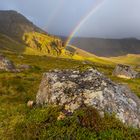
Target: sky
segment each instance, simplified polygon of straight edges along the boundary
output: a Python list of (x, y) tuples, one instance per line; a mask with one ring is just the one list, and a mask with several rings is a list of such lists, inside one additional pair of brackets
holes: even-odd
[(73, 36), (93, 37), (112, 38), (124, 38), (129, 37), (140, 38), (140, 0), (0, 0), (0, 10), (15, 10), (22, 14), (32, 21), (35, 24), (52, 34), (69, 36), (73, 32), (74, 32)]

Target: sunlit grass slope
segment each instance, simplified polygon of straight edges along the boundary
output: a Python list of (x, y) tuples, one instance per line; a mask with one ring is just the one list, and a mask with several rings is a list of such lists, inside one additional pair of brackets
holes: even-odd
[(113, 62), (109, 61), (110, 60), (105, 60), (101, 58), (73, 46), (71, 48), (75, 50), (74, 54), (72, 50), (66, 50), (62, 43), (58, 38), (51, 36), (43, 34), (37, 33), (38, 32), (34, 32), (32, 33), (28, 33), (24, 34), (23, 39), (26, 45), (25, 45), (22, 43), (20, 43), (6, 36), (7, 35), (0, 34), (0, 51), (3, 52), (16, 53), (17, 55), (22, 54), (33, 55), (46, 56), (44, 55), (55, 57), (68, 58), (78, 60), (84, 61), (83, 60), (100, 63), (101, 64), (108, 64), (113, 65)]
[(107, 59), (105, 58), (103, 59), (109, 60), (115, 63), (127, 64), (134, 65), (140, 65), (140, 55), (130, 54), (129, 55), (116, 57), (112, 57)]
[[(75, 112), (73, 116), (67, 118), (62, 121), (57, 121), (57, 117), (61, 109), (62, 108), (50, 106), (45, 108), (38, 108), (30, 109), (26, 107), (27, 100), (35, 100), (36, 93), (37, 93), (42, 76), (43, 73), (53, 69), (78, 69), (83, 70), (90, 66), (94, 67), (115, 81), (122, 83), (126, 83), (137, 95), (140, 95), (139, 90), (140, 80), (125, 80), (116, 78), (112, 76), (112, 72), (115, 66), (111, 65), (103, 64), (95, 62), (88, 64), (83, 64), (83, 61), (78, 61), (70, 59), (53, 57), (41, 56), (27, 55), (23, 55), (19, 57), (16, 53), (4, 53), (10, 60), (14, 61), (16, 65), (23, 64), (28, 64), (34, 67), (30, 70), (19, 73), (0, 72), (0, 139), (5, 140), (12, 140), (19, 139), (17, 140), (32, 139), (39, 139), (41, 140), (46, 139), (50, 140), (54, 139), (58, 140), (67, 139), (67, 140), (74, 139), (80, 140), (85, 139), (89, 140), (98, 139), (106, 139), (104, 140), (113, 139), (122, 139), (126, 140), (131, 139), (139, 139), (140, 135), (139, 130), (132, 129), (125, 126), (117, 120), (112, 116), (107, 116), (104, 118), (100, 118), (96, 110), (90, 108), (81, 110)], [(79, 125), (78, 119), (80, 115), (86, 123), (86, 127), (82, 125), (82, 121)], [(94, 122), (90, 120), (96, 120)]]
[(24, 33), (23, 38), (23, 40), (27, 46), (37, 51), (42, 53), (42, 55), (52, 55), (57, 56), (61, 55), (63, 48), (64, 50), (64, 45), (60, 39), (56, 37), (45, 34), (40, 33), (36, 32), (31, 32), (29, 33)]
[(35, 32), (31, 32), (29, 33), (25, 33), (23, 36), (23, 41), (22, 43), (14, 40), (11, 38), (3, 34), (0, 34), (0, 51), (10, 52), (14, 52), (26, 54), (35, 55), (45, 55), (56, 56), (60, 56), (64, 47), (61, 40), (59, 38), (45, 34), (43, 34)]
[(16, 53), (19, 54), (27, 54), (38, 55), (42, 55), (42, 53), (34, 49), (27, 46), (22, 43), (20, 43), (16, 41), (5, 35), (1, 34), (0, 35), (0, 52)]
[(107, 59), (102, 58), (90, 53), (83, 50), (74, 46), (70, 45), (66, 47), (66, 51), (67, 50), (71, 53), (72, 57), (71, 58), (78, 60), (94, 62), (101, 64), (114, 65), (114, 62), (111, 61)]

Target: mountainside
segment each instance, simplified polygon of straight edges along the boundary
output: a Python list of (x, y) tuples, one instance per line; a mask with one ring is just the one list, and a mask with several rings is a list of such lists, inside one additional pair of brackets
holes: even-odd
[(20, 53), (23, 52), (23, 53), (27, 52), (31, 54), (32, 52), (35, 54), (39, 54), (39, 53), (43, 55), (52, 55), (56, 56), (61, 55), (63, 48), (64, 50), (64, 45), (60, 38), (48, 34), (44, 31), (35, 25), (22, 15), (18, 13), (15, 11), (0, 11), (0, 49), (9, 51), (20, 52)]
[(59, 56), (66, 57), (83, 60), (83, 59), (88, 58), (96, 58), (96, 56), (85, 51), (81, 49), (77, 48), (73, 46), (68, 46), (70, 47), (66, 49), (65, 46), (64, 41), (57, 37), (52, 35), (50, 35), (41, 29), (39, 28), (31, 22), (25, 17), (19, 13), (15, 11), (0, 11), (0, 50), (3, 51), (13, 52), (22, 53), (33, 55), (40, 55)]
[(36, 32), (45, 33), (45, 32), (36, 26), (25, 17), (19, 13), (15, 11), (0, 11), (0, 33), (2, 33), (6, 35), (19, 41), (19, 40), (22, 41), (22, 36), (27, 32), (31, 32), (35, 31)]
[(135, 39), (124, 39), (120, 40), (110, 39), (105, 39), (83, 38), (76, 38), (71, 41), (73, 45), (67, 46), (67, 48), (65, 48), (65, 42), (66, 38), (64, 37), (57, 38), (56, 36), (50, 35), (35, 25), (22, 15), (18, 13), (15, 11), (0, 11), (0, 51), (12, 52), (17, 53), (21, 53), (33, 55), (40, 55), (59, 56), (72, 58), (80, 60), (89, 60), (100, 63), (107, 63), (113, 60), (113, 62), (119, 62), (114, 59), (115, 58), (107, 59), (101, 58), (95, 55), (104, 56), (108, 56), (112, 57), (117, 56), (128, 54), (131, 54), (140, 53), (140, 41)]
[[(72, 39), (71, 44), (79, 48), (94, 54), (98, 56), (111, 57), (120, 56), (130, 54), (140, 54), (140, 40), (135, 39), (131, 38), (125, 39), (108, 39), (92, 38), (77, 38), (79, 37)], [(63, 38), (64, 40), (66, 39), (64, 38)]]

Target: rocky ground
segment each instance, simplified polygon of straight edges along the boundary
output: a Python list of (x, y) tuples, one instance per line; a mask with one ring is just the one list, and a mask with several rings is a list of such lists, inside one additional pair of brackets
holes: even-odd
[(0, 54), (0, 70), (3, 71), (16, 71), (16, 69), (14, 63), (5, 57), (4, 55)]
[(129, 90), (128, 87), (121, 85), (115, 83), (96, 70), (91, 68), (83, 72), (71, 70), (56, 70), (46, 73), (44, 73), (42, 81), (40, 85), (40, 87), (36, 97), (36, 103), (39, 105), (48, 104), (52, 104), (64, 106), (64, 109), (69, 112), (74, 112), (72, 111), (76, 110), (82, 106), (91, 106), (95, 108), (99, 111), (101, 115), (104, 115), (105, 111), (111, 114), (115, 113), (116, 117), (118, 118), (124, 123), (131, 126), (138, 127), (140, 128), (140, 99)]
[(140, 76), (140, 74), (131, 67), (132, 66), (126, 65), (118, 64), (113, 72), (113, 75), (119, 77), (129, 79), (135, 78), (139, 78)]

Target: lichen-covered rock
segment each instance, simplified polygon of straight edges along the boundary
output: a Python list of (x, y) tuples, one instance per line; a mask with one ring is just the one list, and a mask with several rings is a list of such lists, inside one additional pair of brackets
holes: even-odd
[(1, 54), (0, 55), (0, 71), (16, 71), (15, 65), (14, 65), (12, 61), (9, 60)]
[(36, 101), (37, 105), (51, 104), (64, 106), (65, 110), (72, 112), (82, 106), (90, 106), (95, 107), (102, 115), (106, 112), (111, 113), (115, 113), (117, 118), (118, 118), (123, 122), (126, 124), (136, 127), (140, 127), (140, 99), (134, 94), (126, 87), (115, 83), (108, 79), (103, 75), (96, 70), (91, 68), (83, 72), (71, 70), (64, 70), (62, 71), (56, 70), (46, 73), (44, 73), (42, 81), (38, 92), (36, 96)]
[(113, 72), (113, 75), (119, 77), (129, 79), (135, 78), (139, 78), (139, 73), (134, 70), (133, 69), (131, 66), (126, 65), (118, 64)]

